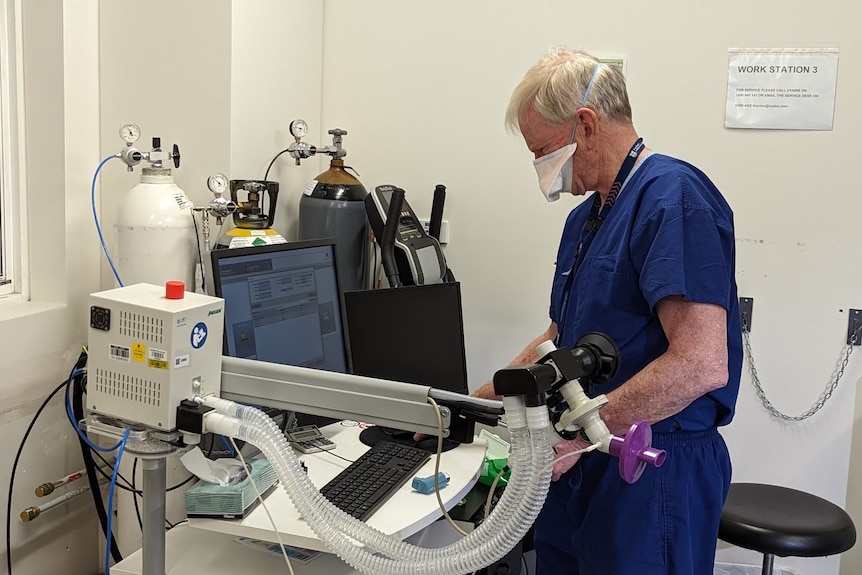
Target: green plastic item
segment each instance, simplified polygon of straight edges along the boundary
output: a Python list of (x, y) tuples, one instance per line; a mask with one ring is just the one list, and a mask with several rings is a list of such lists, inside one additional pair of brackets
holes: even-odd
[[(498, 436), (483, 429), (480, 432), (480, 438), (485, 439), (487, 444), (485, 458), (480, 476), (478, 481), (484, 485), (491, 486), (497, 476), (503, 468), (507, 465), (510, 445)], [(499, 480), (496, 485), (507, 485), (511, 473), (508, 469)]]
[[(478, 481), (490, 487), (499, 473), (507, 464), (508, 459), (492, 459), (494, 460), (485, 459), (483, 465), (481, 474)], [(496, 485), (506, 485), (512, 471), (507, 470), (499, 480)]]

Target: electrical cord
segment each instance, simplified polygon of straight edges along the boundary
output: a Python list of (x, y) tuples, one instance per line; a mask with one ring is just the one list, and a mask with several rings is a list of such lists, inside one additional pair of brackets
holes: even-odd
[(122, 440), (112, 447), (102, 447), (95, 444), (89, 439), (80, 427), (76, 416), (73, 412), (72, 401), (69, 394), (72, 387), (72, 379), (70, 379), (67, 384), (66, 395), (66, 405), (67, 415), (70, 422), (81, 440), (92, 449), (104, 453), (109, 453), (114, 451), (120, 447), (122, 443)]
[(426, 401), (434, 407), (438, 422), (437, 445), (434, 474), (434, 483), (435, 493), (439, 507), (448, 523), (460, 534), (465, 537), (468, 534), (453, 520), (446, 509), (441, 497), (440, 493), (439, 476), (439, 472), (441, 457), (443, 450), (443, 426), (442, 417), (439, 406), (433, 398), (428, 397)]
[(195, 475), (190, 475), (190, 476), (181, 482), (173, 486), (166, 489), (166, 492), (171, 492), (180, 488), (186, 485), (190, 482), (195, 479)]
[[(143, 497), (143, 491), (136, 488), (136, 472), (138, 461), (137, 456), (134, 460), (132, 467), (132, 476), (131, 489), (135, 511), (139, 527), (142, 531), (143, 529), (142, 518), (138, 501), (138, 497)], [(195, 475), (191, 475), (181, 482), (173, 486), (166, 488), (166, 493), (174, 491), (186, 485), (194, 479), (195, 479)]]
[(354, 463), (356, 461), (341, 456), (332, 452), (331, 450), (322, 450), (321, 453), (325, 453), (329, 454), (329, 455), (340, 459), (350, 463)]
[[(497, 473), (490, 486), (489, 491), (483, 511), (482, 521), (486, 520), (490, 513), (493, 503), (494, 497), (498, 483), (501, 478), (509, 468), (507, 464)], [(476, 575), (480, 570), (476, 570), (470, 575)]]
[[(99, 452), (91, 450), (87, 444), (78, 436), (79, 444), (87, 473), (87, 479), (90, 487), (90, 491), (101, 529), (105, 535), (107, 527), (107, 514), (96, 474), (98, 473), (99, 467), (95, 462), (92, 454)], [(74, 418), (70, 423), (82, 420), (84, 416), (83, 398), (86, 387), (86, 377), (80, 376), (73, 379), (72, 414)], [(122, 555), (116, 541), (112, 537), (110, 548), (113, 557), (116, 563), (122, 560)], [(79, 359), (85, 366), (88, 353), (86, 347)], [(66, 396), (68, 417), (68, 381)], [(100, 456), (109, 468), (112, 467)]]
[[(7, 502), (6, 527), (6, 554), (8, 575), (12, 575), (11, 537), (10, 533), (11, 525), (12, 503), (15, 477), (22, 452), (28, 438), (36, 422), (50, 401), (67, 385), (67, 381), (63, 381), (60, 385), (55, 388), (42, 403), (31, 420), (19, 445), (13, 464), (10, 477)], [(73, 370), (80, 369), (81, 358), (78, 362)]]
[(117, 447), (117, 453), (110, 485), (108, 493), (106, 539), (106, 545), (104, 565), (104, 575), (110, 575), (111, 543), (113, 539), (112, 534), (113, 506), (117, 478), (121, 461), (129, 434), (131, 430), (127, 427)]
[[(539, 475), (551, 468), (559, 461), (570, 458), (574, 456), (593, 451), (599, 448), (601, 444), (597, 442), (589, 446), (566, 454), (556, 458), (536, 473), (533, 477), (530, 482), (532, 484), (536, 482)], [(489, 514), (491, 498), (494, 492), (493, 487), (489, 495), (489, 500), (486, 501), (485, 516)], [(504, 470), (501, 470), (495, 478), (495, 483), (502, 475)], [(476, 575), (475, 571), (472, 575)]]
[(497, 473), (491, 485), (484, 509), (483, 521), (490, 514), (493, 501), (493, 497), (499, 482), (502, 477), (509, 468), (507, 464)]
[(188, 523), (188, 519), (184, 519), (172, 524), (166, 519), (166, 523), (168, 524), (166, 531), (170, 531), (172, 529), (185, 523)]
[[(135, 490), (133, 494), (133, 502), (138, 524), (141, 531), (143, 531), (143, 525), (142, 518), (139, 505), (138, 504), (138, 499), (139, 493), (142, 497), (142, 491)], [(136, 471), (138, 462), (138, 458), (135, 458), (133, 462), (132, 471), (132, 486), (135, 487), (136, 477)]]
[[(118, 479), (123, 481), (125, 485), (118, 483), (116, 486), (125, 491), (131, 492), (135, 492), (139, 495), (143, 494), (140, 490), (136, 490), (128, 480), (121, 474), (119, 474)], [(110, 463), (99, 453), (91, 450), (90, 453), (100, 459), (106, 467), (112, 468), (114, 463)], [(110, 481), (110, 477), (98, 464), (96, 467), (97, 472), (106, 480)]]
[[(280, 549), (289, 569), (291, 575), (295, 575), (293, 568), (289, 560), (281, 535), (269, 510), (264, 500), (262, 495), (252, 477), (250, 471), (248, 471), (248, 478), (266, 514), (269, 519), (278, 541)], [(249, 470), (252, 468), (246, 462), (240, 450), (237, 446), (232, 436), (228, 438), (239, 458), (242, 464), (244, 469)]]

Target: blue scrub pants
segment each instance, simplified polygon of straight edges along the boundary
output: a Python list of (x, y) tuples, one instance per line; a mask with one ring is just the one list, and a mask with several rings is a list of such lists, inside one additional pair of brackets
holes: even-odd
[(712, 573), (720, 514), (730, 485), (731, 463), (725, 442), (714, 427), (704, 431), (678, 431), (653, 434), (653, 445), (667, 451), (666, 461), (661, 468), (648, 467), (636, 483), (629, 485), (620, 478), (617, 459), (600, 452), (586, 453), (575, 466), (551, 486), (546, 503), (535, 525), (535, 541), (537, 575), (702, 575)]

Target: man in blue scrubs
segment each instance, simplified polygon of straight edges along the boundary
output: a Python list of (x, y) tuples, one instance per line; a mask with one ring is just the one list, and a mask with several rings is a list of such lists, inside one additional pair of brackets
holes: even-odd
[[(621, 480), (615, 459), (598, 451), (558, 462), (548, 498), (535, 527), (538, 575), (707, 575), (712, 573), (719, 519), (731, 478), (731, 464), (726, 445), (716, 429), (732, 421), (743, 361), (735, 276), (735, 249), (732, 211), (714, 184), (695, 166), (649, 150), (635, 130), (622, 71), (583, 52), (555, 49), (529, 70), (512, 95), (507, 115), (509, 125), (520, 132), (533, 155), (542, 193), (551, 202), (566, 193), (591, 196), (574, 208), (568, 217), (558, 251), (550, 305), (550, 326), (513, 361), (513, 366), (537, 362), (536, 345), (547, 339), (570, 348), (582, 334), (601, 331), (620, 346), (621, 368), (615, 379), (594, 389), (609, 399), (600, 414), (612, 434), (624, 435), (638, 419), (652, 424), (654, 446), (667, 450), (666, 464), (659, 468), (648, 467), (635, 485)], [(588, 445), (579, 439), (557, 445), (559, 455)], [(487, 383), (476, 395), (493, 398), (493, 387)]]

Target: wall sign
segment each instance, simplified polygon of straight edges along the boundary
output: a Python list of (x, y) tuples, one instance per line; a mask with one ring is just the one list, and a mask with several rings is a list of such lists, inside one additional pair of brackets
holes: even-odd
[(838, 49), (730, 49), (729, 60), (725, 128), (738, 128), (806, 130), (832, 130), (837, 77)]

